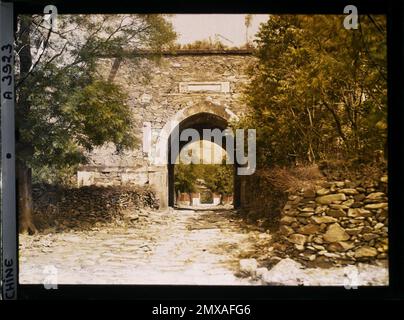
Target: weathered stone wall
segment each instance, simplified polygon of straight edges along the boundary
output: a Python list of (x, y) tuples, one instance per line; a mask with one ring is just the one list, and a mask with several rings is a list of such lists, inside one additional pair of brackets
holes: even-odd
[[(236, 114), (241, 114), (244, 109), (239, 100), (248, 77), (245, 73), (246, 68), (253, 58), (248, 52), (237, 54), (229, 53), (221, 54), (165, 55), (156, 61), (145, 57), (140, 57), (133, 62), (129, 60), (122, 61), (113, 80), (121, 85), (129, 94), (129, 104), (132, 110), (136, 133), (140, 141), (142, 141), (142, 129), (145, 122), (151, 122), (153, 143), (155, 143), (160, 131), (167, 122), (171, 118), (180, 110), (193, 105), (201, 105), (200, 112), (203, 112), (203, 104), (208, 101), (220, 105), (228, 107)], [(90, 155), (90, 166), (118, 168), (137, 168), (150, 165), (148, 158), (142, 151), (142, 145), (133, 150), (118, 154), (113, 146), (109, 145), (92, 151)], [(214, 87), (211, 91), (206, 89), (202, 86), (200, 91), (181, 91), (180, 86), (187, 82), (210, 84), (220, 82), (228, 83), (228, 90), (222, 90)], [(107, 78), (110, 74), (114, 59), (102, 59), (100, 63), (99, 71)]]
[(43, 185), (37, 185), (33, 187), (34, 209), (34, 217), (37, 227), (41, 230), (49, 229), (54, 231), (66, 229), (73, 229), (77, 228), (81, 229), (90, 228), (105, 223), (130, 222), (139, 219), (142, 212), (147, 212), (146, 208), (153, 209), (158, 208), (159, 204), (155, 193), (147, 186), (138, 187), (124, 186), (114, 186), (110, 187), (92, 186), (76, 188), (67, 188), (59, 186)]
[[(245, 109), (240, 100), (245, 84), (249, 81), (245, 70), (254, 59), (249, 51), (237, 50), (233, 51), (213, 52), (208, 51), (194, 52), (179, 52), (175, 54), (165, 54), (158, 59), (150, 55), (142, 55), (124, 59), (120, 62), (115, 59), (100, 59), (99, 64), (99, 71), (101, 75), (121, 85), (129, 94), (129, 104), (131, 108), (135, 125), (135, 133), (141, 143), (136, 149), (117, 153), (113, 145), (109, 145), (93, 150), (89, 155), (89, 164), (81, 167), (77, 176), (78, 185), (115, 185), (136, 184), (141, 185), (149, 183), (154, 179), (157, 185), (166, 185), (163, 175), (166, 168), (156, 168), (153, 164), (153, 160), (158, 150), (157, 142), (165, 125), (178, 113), (188, 108), (195, 107), (192, 113), (203, 112), (210, 103), (210, 111), (220, 108), (232, 113), (236, 116), (241, 115)], [(142, 139), (142, 128), (148, 124), (151, 128), (151, 150), (147, 149)]]
[(281, 215), (279, 231), (280, 237), (277, 248), (281, 253), (302, 261), (317, 263), (322, 262), (336, 264), (352, 264), (358, 261), (374, 261), (378, 259), (386, 259), (388, 250), (388, 212), (387, 189), (387, 176), (383, 176), (378, 182), (360, 182), (342, 181), (326, 182), (315, 190), (302, 190), (299, 194), (290, 195)]

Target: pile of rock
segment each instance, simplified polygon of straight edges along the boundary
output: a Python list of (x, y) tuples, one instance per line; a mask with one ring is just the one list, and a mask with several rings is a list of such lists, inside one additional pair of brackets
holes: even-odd
[(328, 182), (312, 189), (301, 190), (298, 194), (290, 195), (281, 215), (279, 233), (279, 240), (275, 247), (282, 256), (289, 256), (312, 265), (319, 262), (330, 262), (337, 265), (352, 264), (358, 261), (373, 261), (377, 259), (386, 259), (388, 250), (388, 213), (387, 186), (387, 176), (383, 176), (378, 182), (361, 182), (342, 181)]
[(114, 186), (106, 187), (92, 186), (76, 188), (65, 188), (41, 185), (37, 186), (33, 189), (34, 206), (34, 217), (40, 230), (55, 227), (61, 229), (87, 229), (105, 223), (131, 223), (139, 219), (139, 216), (144, 216), (148, 209), (154, 209), (158, 208), (158, 200), (154, 192), (148, 187), (134, 187)]
[(240, 276), (249, 277), (255, 284), (270, 285), (313, 286), (343, 286), (347, 289), (356, 288), (359, 286), (376, 285), (388, 286), (388, 268), (383, 265), (373, 265), (362, 263), (355, 265), (349, 265), (341, 267), (333, 267), (328, 269), (318, 268), (306, 268), (301, 264), (289, 258), (281, 260), (269, 270), (265, 267), (258, 267), (255, 259), (241, 259), (239, 265)]

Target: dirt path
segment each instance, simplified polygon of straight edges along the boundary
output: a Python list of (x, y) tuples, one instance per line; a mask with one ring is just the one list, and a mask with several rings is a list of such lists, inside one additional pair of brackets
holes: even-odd
[(169, 212), (152, 212), (143, 222), (139, 222), (131, 228), (117, 227), (104, 227), (89, 231), (71, 232), (44, 235), (20, 236), (20, 283), (42, 283), (49, 274), (49, 266), (57, 268), (57, 279), (59, 284), (187, 284), (210, 285), (250, 285), (255, 284), (246, 279), (236, 277), (240, 257), (253, 250), (257, 238), (263, 239), (270, 238), (269, 234), (256, 231), (249, 231), (240, 226), (239, 219), (232, 211), (182, 210), (173, 210)]

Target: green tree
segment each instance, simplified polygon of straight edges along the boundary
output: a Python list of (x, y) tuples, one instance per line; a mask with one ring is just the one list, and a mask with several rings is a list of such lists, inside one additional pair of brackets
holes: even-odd
[(253, 15), (251, 14), (247, 14), (245, 17), (245, 22), (246, 32), (245, 37), (246, 35), (246, 45), (248, 48), (250, 44), (249, 37), (249, 28), (251, 27), (252, 23)]
[(192, 164), (192, 163), (188, 165), (179, 163), (175, 167), (175, 180), (174, 184), (176, 193), (184, 192), (189, 194), (196, 191), (196, 179), (198, 178), (197, 165)]
[(18, 194), (20, 218), (20, 232), (36, 232), (32, 219), (32, 169), (38, 172), (60, 172), (86, 161), (85, 152), (109, 142), (115, 143), (118, 150), (134, 147), (135, 141), (129, 109), (126, 103), (126, 93), (110, 79), (105, 81), (97, 72), (98, 61), (102, 57), (115, 57), (118, 62), (122, 59), (135, 59), (129, 53), (138, 50), (153, 50), (157, 52), (170, 45), (176, 36), (170, 23), (161, 15), (58, 15), (58, 30), (49, 28), (40, 16), (19, 16), (16, 43), (16, 88), (17, 98), (16, 111), (17, 143), (17, 163)]
[(222, 199), (224, 195), (229, 195), (233, 194), (234, 165), (218, 164), (212, 164), (210, 165), (205, 165), (203, 169), (204, 169), (203, 175), (202, 175), (207, 187), (213, 192), (220, 194)]
[(386, 23), (384, 16), (360, 16), (360, 25), (358, 30), (346, 30), (343, 26), (343, 16), (321, 15), (272, 15), (266, 23), (261, 25), (257, 42), (257, 51), (258, 63), (251, 68), (250, 73), (252, 81), (246, 91), (245, 99), (252, 112), (238, 125), (257, 128), (257, 136), (258, 164), (266, 166), (289, 164), (293, 162), (311, 162), (334, 157), (345, 159), (359, 158), (365, 161), (372, 161), (385, 149), (387, 129), (386, 119), (387, 107)]
[(218, 164), (193, 164), (187, 165), (181, 163), (175, 166), (175, 188), (176, 192), (183, 192), (188, 193), (195, 192), (197, 188), (197, 179), (200, 179), (204, 181), (206, 187), (212, 192), (220, 194), (223, 199), (223, 195), (229, 195), (233, 194), (234, 165)]

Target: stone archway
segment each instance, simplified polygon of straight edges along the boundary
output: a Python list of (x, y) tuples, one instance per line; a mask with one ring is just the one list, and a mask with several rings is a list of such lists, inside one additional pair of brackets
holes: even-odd
[[(151, 183), (155, 186), (159, 194), (161, 208), (174, 205), (174, 165), (170, 164), (171, 152), (171, 136), (174, 130), (178, 130), (180, 134), (184, 129), (191, 128), (196, 129), (202, 138), (202, 129), (218, 129), (223, 130), (227, 128), (230, 122), (239, 119), (229, 108), (216, 104), (209, 101), (205, 101), (183, 109), (176, 113), (165, 125), (161, 131), (157, 140), (156, 149), (156, 164), (159, 169), (155, 171), (154, 178), (151, 179)], [(239, 181), (234, 174), (234, 206), (238, 208), (239, 204), (240, 195)], [(179, 152), (186, 143), (180, 145)]]

